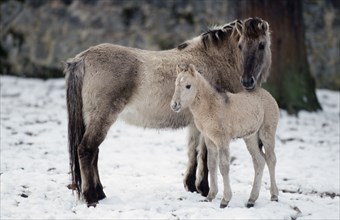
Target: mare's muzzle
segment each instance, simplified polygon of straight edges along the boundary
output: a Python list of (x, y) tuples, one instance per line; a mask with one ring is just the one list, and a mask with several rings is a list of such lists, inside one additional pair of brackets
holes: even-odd
[(241, 83), (244, 88), (248, 90), (253, 90), (255, 88), (256, 84), (256, 80), (254, 76), (249, 77), (245, 76), (247, 77), (242, 77), (241, 79)]

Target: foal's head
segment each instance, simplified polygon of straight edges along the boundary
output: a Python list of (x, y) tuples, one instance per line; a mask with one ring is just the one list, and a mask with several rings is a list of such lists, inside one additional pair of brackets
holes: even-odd
[(177, 75), (176, 81), (175, 84), (175, 91), (171, 101), (171, 109), (176, 112), (180, 112), (181, 110), (186, 108), (194, 101), (197, 91), (197, 74), (199, 74), (196, 70), (194, 66), (195, 65), (189, 64), (188, 68), (183, 68), (179, 66), (176, 67)]
[(257, 84), (261, 85), (262, 81), (265, 80), (269, 73), (269, 69), (271, 65), (270, 35), (269, 28), (269, 24), (265, 21), (259, 18), (249, 18), (244, 21), (241, 32), (242, 32), (241, 36), (238, 43), (238, 47), (241, 55), (241, 60), (243, 64), (243, 73), (241, 79), (241, 83), (245, 89), (250, 90), (255, 88)]

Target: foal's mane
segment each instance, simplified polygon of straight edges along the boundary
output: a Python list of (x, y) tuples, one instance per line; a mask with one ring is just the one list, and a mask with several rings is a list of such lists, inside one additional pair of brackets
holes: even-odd
[[(242, 25), (243, 25), (242, 21), (238, 20), (233, 21), (222, 26), (215, 26), (209, 29), (200, 35), (200, 41), (203, 45), (206, 50), (209, 46), (213, 46), (217, 47), (221, 45), (225, 40), (229, 39), (229, 38), (234, 32), (239, 36), (241, 35)], [(190, 41), (187, 41), (177, 46), (177, 49), (182, 50), (188, 46), (190, 45)]]

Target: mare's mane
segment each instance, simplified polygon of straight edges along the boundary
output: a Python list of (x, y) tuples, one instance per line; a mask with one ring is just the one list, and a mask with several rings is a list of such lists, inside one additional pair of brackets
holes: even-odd
[[(209, 29), (200, 35), (200, 41), (203, 45), (206, 50), (210, 46), (219, 47), (222, 43), (230, 37), (234, 31), (235, 30), (239, 36), (240, 34), (241, 36), (242, 22), (243, 21), (237, 20), (234, 21), (226, 24), (222, 26), (215, 26)], [(182, 50), (189, 46), (191, 41), (187, 41), (177, 46), (177, 49)]]

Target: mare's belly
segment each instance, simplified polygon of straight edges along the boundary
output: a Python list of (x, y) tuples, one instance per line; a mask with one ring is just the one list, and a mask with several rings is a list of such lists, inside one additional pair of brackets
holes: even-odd
[(157, 129), (166, 128), (171, 128), (175, 129), (187, 126), (191, 121), (192, 116), (188, 109), (177, 113), (173, 112), (170, 107), (170, 102), (161, 102), (157, 100), (152, 101), (147, 99), (139, 99), (129, 103), (120, 114), (119, 118), (130, 124), (141, 127), (150, 128), (159, 128)]

